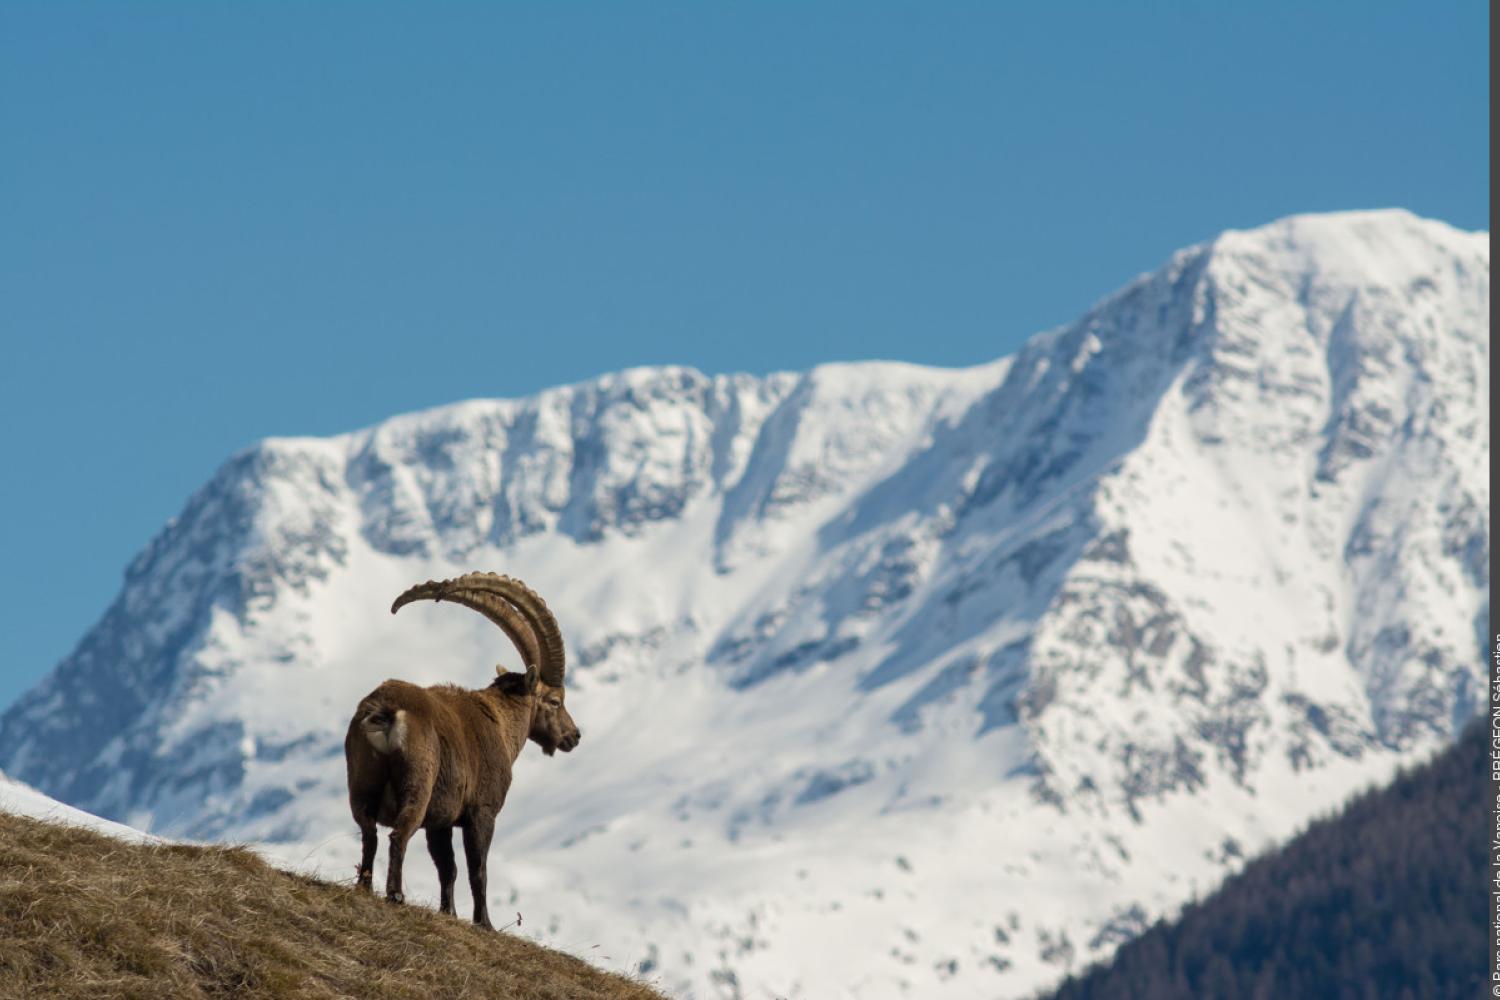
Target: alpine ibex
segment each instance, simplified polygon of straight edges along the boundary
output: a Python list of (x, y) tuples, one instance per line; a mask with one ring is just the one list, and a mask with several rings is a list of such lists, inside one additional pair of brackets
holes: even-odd
[(450, 601), (478, 611), (505, 631), (525, 661), (525, 673), (510, 673), (497, 665), (497, 677), (486, 689), (470, 690), (451, 685), (423, 687), (388, 679), (358, 704), (345, 740), (350, 807), (363, 836), (357, 887), (371, 892), (378, 824), (391, 827), (386, 898), (402, 903), (402, 868), (407, 842), (422, 826), (441, 884), (440, 910), (453, 915), (457, 870), (452, 841), (452, 828), (461, 828), (474, 906), (474, 923), (492, 928), (486, 907), (487, 857), (496, 821), (511, 783), (513, 763), (530, 738), (548, 755), (575, 748), (581, 734), (564, 706), (565, 653), (560, 629), (544, 601), (517, 579), (477, 571), (451, 580), (429, 582), (410, 588), (393, 601), (392, 614), (414, 600)]

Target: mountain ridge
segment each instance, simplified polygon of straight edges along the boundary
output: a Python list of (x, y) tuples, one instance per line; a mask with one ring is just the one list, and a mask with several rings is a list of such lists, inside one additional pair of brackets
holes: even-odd
[[(758, 989), (856, 996), (946, 989), (1018, 994), (1097, 957), (1321, 808), (1450, 738), (1484, 691), (1475, 645), (1487, 611), (1488, 240), (1398, 211), (1295, 217), (1191, 246), (1008, 358), (964, 370), (859, 362), (763, 376), (706, 376), (681, 367), (633, 369), (518, 400), (464, 401), (329, 439), (271, 439), (232, 458), (131, 566), (120, 599), (55, 673), (0, 718), (0, 767), (90, 811), (184, 837), (247, 836), (340, 867), (348, 846), (317, 846), (342, 825), (341, 713), (384, 676), (480, 682), (499, 647), (484, 623), (429, 609), (396, 624), (383, 608), (409, 582), (484, 566), (520, 574), (556, 608), (572, 653), (570, 705), (604, 766), (524, 760), (496, 841), (513, 894), (554, 905), (558, 927), (618, 928), (639, 953), (680, 951), (678, 992), (727, 997)], [(829, 932), (846, 939), (868, 978), (846, 982), (798, 941)], [(930, 902), (942, 886), (996, 900), (993, 916), (951, 912)], [(1010, 859), (978, 874), (961, 859), (989, 857), (998, 843)], [(565, 895), (587, 899), (604, 916), (580, 918)]]

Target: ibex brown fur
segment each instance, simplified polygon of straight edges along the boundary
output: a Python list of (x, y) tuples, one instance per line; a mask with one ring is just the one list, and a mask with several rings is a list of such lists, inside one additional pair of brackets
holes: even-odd
[(452, 601), (480, 612), (507, 632), (526, 662), (525, 673), (510, 673), (497, 666), (497, 679), (488, 688), (470, 690), (450, 685), (422, 687), (390, 679), (358, 703), (345, 740), (350, 807), (363, 837), (357, 885), (371, 891), (378, 824), (391, 827), (386, 896), (402, 903), (402, 868), (407, 842), (422, 826), (441, 884), (440, 910), (454, 915), (454, 887), (457, 875), (452, 839), (453, 827), (462, 829), (476, 924), (491, 928), (486, 902), (487, 858), (496, 819), (511, 784), (513, 763), (530, 738), (547, 754), (574, 749), (582, 737), (563, 704), (565, 661), (562, 638), (554, 617), (540, 598), (517, 579), (487, 573), (472, 573), (452, 580), (424, 583), (403, 593), (392, 605), (392, 613), (414, 600)]

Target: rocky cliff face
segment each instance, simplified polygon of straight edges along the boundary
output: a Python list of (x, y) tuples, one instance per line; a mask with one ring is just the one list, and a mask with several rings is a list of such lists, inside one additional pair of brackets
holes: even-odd
[(384, 677), (483, 684), (497, 658), (517, 665), (498, 630), (460, 609), (423, 605), (393, 620), (384, 609), (408, 583), (482, 567), (523, 576), (556, 608), (570, 646), (570, 706), (589, 737), (577, 754), (549, 760), (527, 750), (496, 839), (492, 906), (524, 913), (524, 932), (692, 996), (1018, 996), (1098, 956), (1351, 791), (1446, 742), (1482, 702), (1488, 587), (1488, 239), (1393, 211), (1293, 218), (1192, 248), (1006, 360), (960, 372), (872, 362), (760, 378), (641, 368), (521, 400), (468, 401), (332, 439), (272, 439), (231, 460), (131, 565), (118, 600), (66, 661), (0, 719), (0, 768), (69, 803), (167, 835), (261, 840), (285, 858), (341, 875), (357, 858), (343, 797), (342, 736), (353, 703)]

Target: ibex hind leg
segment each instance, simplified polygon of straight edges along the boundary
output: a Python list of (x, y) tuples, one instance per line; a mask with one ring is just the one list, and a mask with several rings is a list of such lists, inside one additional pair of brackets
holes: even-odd
[(440, 886), (440, 911), (450, 915), (456, 915), (454, 892), (457, 874), (457, 866), (453, 846), (451, 826), (441, 828), (428, 828), (426, 832), (427, 846), (438, 873)]
[(360, 821), (361, 843), (361, 859), (357, 871), (356, 888), (366, 892), (373, 892), (373, 866), (378, 844), (377, 826), (372, 816), (368, 822)]
[(471, 890), (474, 906), (474, 923), (482, 927), (493, 929), (487, 908), (487, 858), (493, 835), (495, 821), (493, 816), (474, 816), (463, 827), (463, 840)]
[(361, 833), (361, 858), (357, 870), (356, 887), (364, 891), (372, 891), (373, 866), (378, 844), (377, 820), (379, 805), (379, 796), (378, 791), (373, 797), (351, 794), (351, 811)]
[(407, 844), (424, 819), (431, 794), (434, 775), (427, 768), (399, 766), (393, 769), (391, 782), (399, 808), (394, 818), (390, 836), (386, 898), (397, 903), (404, 902), (402, 871)]

